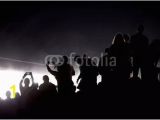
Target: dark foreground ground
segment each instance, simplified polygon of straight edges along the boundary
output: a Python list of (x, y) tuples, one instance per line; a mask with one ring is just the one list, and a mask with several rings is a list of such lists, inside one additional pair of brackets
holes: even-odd
[(126, 84), (116, 84), (112, 83), (105, 87), (99, 86), (98, 90), (93, 91), (92, 90), (90, 94), (77, 94), (73, 96), (58, 97), (46, 98), (47, 97), (39, 98), (31, 98), (30, 100), (30, 104), (27, 104), (25, 107), (20, 104), (22, 102), (18, 101), (16, 105), (10, 104), (4, 105), (4, 106), (0, 108), (0, 114), (1, 112), (0, 118), (92, 118), (90, 119), (97, 118), (160, 118), (160, 88), (159, 84), (156, 85), (146, 84), (142, 81), (131, 81)]

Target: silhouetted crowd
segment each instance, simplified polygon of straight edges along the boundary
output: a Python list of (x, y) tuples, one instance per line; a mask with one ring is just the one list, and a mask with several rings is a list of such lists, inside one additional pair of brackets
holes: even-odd
[[(56, 78), (57, 82), (57, 87), (49, 81), (49, 77), (46, 75), (43, 76), (43, 82), (39, 87), (34, 81), (33, 76), (31, 72), (26, 72), (20, 82), (20, 89), (21, 95), (17, 92), (15, 99), (11, 99), (11, 94), (8, 90), (6, 93), (7, 99), (1, 102), (0, 107), (0, 117), (5, 118), (93, 118), (110, 117), (114, 118), (124, 116), (126, 117), (130, 115), (135, 117), (139, 115), (144, 116), (153, 116), (159, 115), (160, 111), (156, 110), (160, 108), (159, 101), (159, 90), (160, 92), (159, 76), (160, 68), (158, 67), (158, 63), (160, 55), (160, 39), (154, 39), (150, 44), (147, 37), (143, 34), (144, 28), (142, 24), (138, 26), (137, 33), (131, 36), (127, 34), (118, 33), (114, 36), (111, 47), (105, 49), (103, 56), (102, 55), (98, 64), (90, 57), (86, 54), (82, 55), (84, 56), (75, 55), (74, 60), (79, 66), (80, 73), (77, 79), (78, 86), (76, 87), (73, 82), (71, 77), (75, 75), (75, 70), (71, 64), (68, 63), (69, 59), (67, 56), (63, 56), (63, 63), (59, 65), (53, 65), (57, 69), (52, 69), (53, 63), (48, 62), (46, 65), (47, 71), (51, 74)], [(97, 76), (101, 74), (102, 81), (97, 85)], [(26, 78), (27, 75), (31, 76), (31, 81), (32, 83), (30, 87), (30, 79)], [(78, 87), (79, 91), (75, 92)], [(24, 86), (22, 85), (24, 81)]]

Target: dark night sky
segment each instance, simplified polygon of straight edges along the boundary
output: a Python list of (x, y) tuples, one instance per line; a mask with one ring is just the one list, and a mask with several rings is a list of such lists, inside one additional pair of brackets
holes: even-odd
[(76, 52), (80, 54), (87, 53), (92, 56), (96, 55), (100, 55), (103, 50), (110, 45), (114, 35), (118, 32), (122, 32), (132, 34), (136, 33), (136, 28), (138, 24), (144, 24), (145, 28), (145, 33), (148, 37), (151, 40), (155, 38), (160, 38), (160, 6), (160, 2), (1, 2), (0, 7), (0, 56), (24, 60), (38, 62), (42, 62), (46, 54), (65, 54), (69, 55), (70, 52)]

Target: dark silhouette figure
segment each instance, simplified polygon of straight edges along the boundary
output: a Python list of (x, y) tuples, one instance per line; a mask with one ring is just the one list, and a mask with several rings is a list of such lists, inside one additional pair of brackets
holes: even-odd
[(145, 72), (146, 68), (145, 67), (147, 66), (145, 61), (146, 59), (146, 55), (148, 48), (149, 43), (147, 42), (149, 42), (148, 38), (144, 35), (143, 34), (144, 29), (143, 25), (139, 25), (137, 33), (135, 35), (131, 36), (131, 47), (133, 55), (133, 76), (134, 78), (138, 78), (139, 69), (141, 74), (141, 79), (144, 79), (142, 80), (146, 79), (146, 70)]
[[(27, 116), (27, 115), (32, 113), (31, 110), (33, 107), (34, 106), (32, 106), (35, 101), (35, 96), (34, 96), (37, 92), (35, 94), (35, 89), (36, 91), (35, 86), (37, 85), (35, 85), (33, 76), (31, 72), (26, 72), (23, 77), (21, 81), (20, 80), (20, 84), (21, 100), (21, 105), (20, 103), (21, 107), (20, 105), (21, 113), (22, 115)], [(30, 80), (29, 78), (25, 78), (28, 74), (31, 78), (32, 83), (30, 87), (29, 84), (30, 86)], [(22, 84), (24, 80), (24, 86), (23, 88)]]
[(147, 60), (148, 61), (147, 68), (148, 66), (147, 73), (148, 76), (146, 77), (149, 79), (147, 79), (150, 84), (153, 83), (154, 85), (158, 84), (159, 77), (158, 79), (158, 77), (160, 72), (160, 68), (158, 66), (158, 62), (160, 58), (160, 40), (158, 39), (154, 39), (156, 40), (153, 40), (149, 47), (149, 52)]
[(41, 105), (43, 104), (44, 108), (45, 107), (49, 107), (45, 105), (47, 104), (44, 104), (43, 103), (49, 103), (51, 105), (52, 102), (53, 104), (53, 101), (56, 102), (55, 100), (56, 98), (54, 97), (57, 97), (57, 93), (56, 86), (50, 82), (49, 81), (49, 77), (46, 75), (43, 76), (43, 81), (44, 81), (39, 87), (40, 98), (41, 100)]
[[(22, 96), (27, 96), (32, 90), (34, 85), (34, 79), (33, 79), (33, 76), (31, 72), (26, 72), (24, 75), (21, 81), (20, 81), (20, 91)], [(30, 84), (30, 79), (29, 78), (25, 78), (27, 75), (30, 75), (31, 76), (31, 81), (32, 81), (32, 83), (31, 86), (28, 85)], [(24, 80), (24, 84), (25, 86), (24, 87), (22, 86), (23, 80)], [(25, 79), (24, 78), (25, 78)]]
[(11, 118), (15, 116), (17, 111), (16, 110), (16, 105), (14, 101), (11, 97), (11, 92), (10, 91), (6, 91), (6, 100), (4, 102), (4, 107), (5, 109), (4, 114), (9, 116), (7, 116), (7, 118)]
[(67, 56), (63, 56), (63, 62), (58, 65), (57, 67), (57, 71), (55, 71), (51, 70), (51, 69), (47, 63), (47, 70), (53, 75), (54, 75), (57, 80), (58, 86), (58, 93), (61, 95), (72, 95), (75, 91), (76, 88), (75, 87), (72, 80), (72, 76), (76, 74), (75, 73), (73, 66), (68, 63), (68, 58)]
[(109, 50), (109, 56), (108, 54), (109, 58), (107, 59), (111, 60), (111, 58), (114, 59), (115, 64), (109, 64), (109, 68), (110, 66), (111, 68), (112, 73), (111, 71), (112, 78), (110, 79), (114, 80), (111, 82), (115, 82), (122, 83), (127, 82), (127, 81), (129, 78), (131, 70), (131, 66), (130, 57), (129, 53), (128, 48), (125, 42), (122, 34), (121, 33), (117, 33), (119, 34), (116, 34), (114, 38), (111, 46)]
[(11, 93), (12, 92), (8, 91), (6, 93), (7, 100), (11, 100)]
[(127, 51), (128, 49), (128, 53), (127, 53), (129, 57), (130, 63), (130, 74), (129, 73), (127, 78), (128, 78), (132, 77), (130, 75), (132, 71), (133, 69), (133, 55), (131, 47), (131, 39), (129, 38), (131, 38), (129, 34), (123, 34), (123, 36), (126, 46)]
[(43, 78), (43, 83), (39, 86), (39, 90), (41, 93), (42, 94), (47, 94), (56, 95), (57, 93), (56, 86), (50, 82), (49, 81), (49, 77), (46, 75), (44, 75)]
[[(98, 68), (95, 63), (91, 58), (87, 57), (87, 55), (83, 55), (83, 58), (81, 58), (77, 56), (74, 58), (75, 62), (77, 62), (80, 66), (80, 74), (77, 80), (77, 83), (79, 83), (78, 88), (79, 90), (80, 88), (80, 92), (83, 93), (87, 93), (89, 92), (90, 94), (92, 90), (92, 92), (95, 91), (97, 88), (97, 80), (98, 72)], [(80, 84), (79, 82), (80, 80)]]

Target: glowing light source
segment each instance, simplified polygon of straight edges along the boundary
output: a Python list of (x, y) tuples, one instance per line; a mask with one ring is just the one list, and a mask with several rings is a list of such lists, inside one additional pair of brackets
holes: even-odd
[[(54, 76), (50, 74), (47, 70), (45, 65), (43, 64), (31, 62), (24, 61), (12, 59), (8, 58), (0, 57), (1, 60), (5, 60), (5, 64), (7, 60), (8, 61), (10, 61), (6, 63), (12, 64), (12, 62), (18, 62), (17, 66), (18, 65), (21, 64), (25, 65), (25, 64), (33, 64), (30, 66), (32, 67), (28, 69), (24, 68), (23, 71), (21, 68), (21, 70), (10, 67), (5, 67), (8, 69), (0, 68), (0, 96), (2, 99), (6, 99), (6, 91), (10, 90), (11, 94), (11, 97), (14, 98), (15, 96), (15, 92), (16, 92), (20, 93), (19, 86), (20, 81), (25, 72), (32, 72), (34, 78), (34, 82), (39, 84), (37, 85), (39, 85), (43, 83), (42, 77), (44, 76), (42, 75), (48, 75), (50, 80), (53, 84), (57, 85), (57, 82)], [(73, 65), (76, 72), (76, 73), (72, 78), (73, 81), (75, 86), (78, 86), (78, 83), (76, 82), (79, 75), (80, 74), (79, 67), (75, 65)], [(101, 80), (101, 76), (98, 76), (97, 79), (98, 79), (97, 83), (99, 83)], [(29, 78), (31, 77), (29, 76), (25, 76)]]
[[(0, 96), (2, 99), (6, 99), (6, 92), (8, 89), (11, 93), (12, 98), (14, 98), (14, 92), (19, 92), (20, 94), (19, 85), (20, 81), (25, 72), (24, 71), (20, 71), (14, 70), (8, 69), (10, 70), (0, 70)], [(39, 84), (39, 85), (43, 83), (42, 76), (43, 78), (43, 75), (47, 74), (49, 77), (51, 82), (55, 84), (56, 85), (57, 85), (56, 81), (54, 77), (48, 73), (39, 73), (33, 72), (34, 81)], [(28, 78), (30, 77), (28, 76), (27, 76)]]

